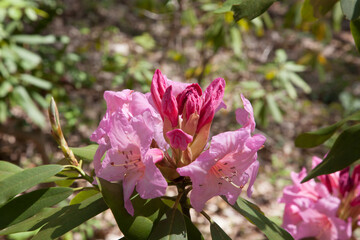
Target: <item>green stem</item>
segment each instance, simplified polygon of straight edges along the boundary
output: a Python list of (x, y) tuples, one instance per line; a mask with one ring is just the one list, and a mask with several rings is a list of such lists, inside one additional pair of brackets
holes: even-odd
[(177, 186), (180, 198), (180, 203), (183, 214), (189, 218), (191, 221), (190, 208), (190, 207), (187, 201), (187, 195), (191, 189), (192, 188), (185, 189), (186, 185), (184, 184)]
[(201, 210), (201, 214), (211, 223), (213, 223), (213, 220), (211, 218), (206, 212), (202, 211)]

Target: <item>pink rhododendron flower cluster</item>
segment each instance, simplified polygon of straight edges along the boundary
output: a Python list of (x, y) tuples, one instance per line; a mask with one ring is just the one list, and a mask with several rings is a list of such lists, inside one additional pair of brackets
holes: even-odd
[(164, 196), (169, 181), (176, 184), (180, 182), (192, 182), (192, 189), (190, 199), (192, 207), (199, 212), (203, 209), (206, 201), (217, 195), (224, 195), (230, 203), (234, 204), (244, 186), (248, 183), (247, 192), (250, 197), (259, 166), (257, 159), (257, 151), (264, 145), (265, 137), (259, 134), (253, 135), (255, 124), (251, 103), (243, 96), (241, 96), (245, 108), (236, 110), (236, 120), (243, 126), (237, 130), (222, 133), (212, 137), (209, 144), (209, 136), (211, 124), (215, 114), (221, 107), (226, 107), (223, 101), (225, 82), (223, 78), (217, 78), (203, 91), (198, 84), (186, 84), (169, 80), (160, 71), (156, 70), (152, 81), (150, 93), (144, 94), (128, 90), (117, 92), (107, 91), (104, 95), (107, 105), (107, 110), (98, 127), (92, 135), (91, 140), (98, 143), (99, 147), (94, 158), (95, 175), (109, 181), (122, 181), (124, 196), (125, 207), (130, 214), (134, 213), (130, 198), (135, 188), (142, 198), (154, 198)]
[[(360, 202), (360, 164), (354, 168), (351, 176), (348, 168), (341, 171), (326, 175), (318, 176), (318, 182), (313, 179), (305, 183), (301, 183), (302, 179), (307, 175), (306, 169), (304, 167), (300, 173), (291, 173), (293, 185), (285, 187), (282, 198), (280, 198), (280, 202), (285, 203), (285, 207), (283, 219), (283, 226), (295, 239), (312, 238), (320, 240), (343, 240), (350, 239), (354, 230), (359, 226)], [(321, 162), (321, 159), (313, 156), (312, 163), (313, 168)]]

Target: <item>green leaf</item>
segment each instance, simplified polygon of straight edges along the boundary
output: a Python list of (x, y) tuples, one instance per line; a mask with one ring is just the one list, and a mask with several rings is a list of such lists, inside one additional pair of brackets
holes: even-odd
[(323, 143), (327, 140), (344, 124), (348, 121), (352, 120), (353, 121), (359, 121), (360, 119), (360, 111), (359, 111), (355, 113), (338, 122), (334, 124), (318, 130), (301, 134), (295, 139), (295, 145), (296, 147), (307, 148), (311, 148), (319, 145)]
[(56, 39), (54, 35), (40, 36), (42, 35), (22, 35), (18, 34), (20, 35), (15, 35), (11, 37), (11, 41), (12, 40), (18, 43), (31, 44), (36, 44), (34, 45), (41, 44), (51, 44), (56, 42)]
[(360, 53), (360, 19), (356, 19), (358, 20), (352, 20), (350, 23), (350, 29), (354, 39), (356, 47), (359, 53)]
[(239, 21), (240, 19), (245, 18), (249, 20), (251, 20), (259, 16), (267, 10), (273, 3), (277, 1), (278, 0), (255, 0), (257, 1), (251, 0), (240, 0), (236, 1), (232, 1), (233, 3), (231, 10), (234, 12), (234, 17), (235, 21)]
[(80, 192), (70, 201), (70, 205), (78, 204), (92, 196), (100, 192), (94, 189), (90, 189), (92, 190), (85, 190)]
[(16, 165), (6, 161), (0, 161), (0, 181), (1, 181), (9, 176), (22, 171), (22, 168), (21, 168)]
[(101, 178), (99, 179), (101, 191), (103, 195), (105, 201), (110, 208), (121, 231), (128, 239), (147, 239), (150, 234), (153, 227), (154, 223), (158, 218), (162, 214), (164, 205), (160, 199), (155, 199), (147, 200), (141, 199), (138, 195), (132, 199), (132, 203), (135, 211), (133, 217), (128, 213), (124, 207), (124, 200), (122, 187), (121, 183), (111, 183)]
[(37, 107), (29, 95), (27, 91), (24, 87), (20, 86), (16, 86), (13, 92), (12, 97), (17, 104), (23, 109), (32, 120), (32, 121), (40, 127), (44, 127), (45, 125), (45, 120), (44, 116)]
[(311, 92), (311, 88), (300, 76), (295, 73), (291, 72), (288, 72), (288, 76), (291, 82), (295, 85), (302, 89), (305, 93), (309, 93)]
[(10, 46), (12, 51), (16, 52), (15, 53), (21, 61), (21, 66), (26, 70), (31, 70), (38, 66), (39, 65), (41, 61), (41, 57), (38, 55), (26, 49), (13, 44), (11, 45)]
[(188, 238), (188, 239), (195, 240), (204, 240), (204, 238), (199, 230), (192, 222), (187, 216), (183, 215), (185, 221), (186, 227)]
[(341, 7), (344, 14), (348, 20), (355, 20), (359, 18), (360, 14), (360, 0), (340, 0)]
[[(293, 237), (286, 231), (270, 220), (270, 219), (263, 215), (263, 214), (256, 205), (240, 197), (239, 197), (237, 201), (234, 205), (231, 205), (234, 209), (246, 218), (253, 224), (257, 226), (267, 237), (270, 240), (277, 240), (281, 239), (288, 240), (293, 240)], [(226, 201), (224, 197), (223, 199)]]
[(51, 89), (52, 85), (50, 82), (43, 79), (41, 79), (29, 74), (21, 74), (20, 77), (20, 79), (24, 82), (35, 86), (43, 89), (47, 90)]
[(338, 0), (305, 0), (302, 6), (301, 12), (302, 18), (305, 21), (314, 21), (322, 17), (331, 9), (332, 9)]
[(282, 122), (282, 115), (277, 103), (276, 102), (274, 96), (271, 94), (269, 94), (266, 96), (267, 104), (272, 115), (275, 121), (279, 123)]
[(173, 209), (171, 208), (163, 215), (158, 223), (155, 227), (152, 233), (149, 238), (149, 240), (175, 240), (188, 239), (187, 237), (187, 233), (185, 221), (183, 216), (181, 212), (176, 208)]
[(18, 20), (22, 17), (22, 13), (20, 9), (17, 7), (11, 7), (10, 9), (9, 7), (8, 14), (10, 17), (11, 18), (14, 20)]
[(240, 31), (238, 27), (236, 26), (230, 28), (231, 42), (232, 48), (236, 56), (241, 57), (242, 51), (242, 40)]
[(56, 174), (62, 170), (64, 166), (58, 165), (44, 165), (37, 167), (23, 170), (23, 171), (14, 174), (0, 181), (0, 205), (1, 205), (16, 195), (38, 184)]
[(0, 86), (0, 96), (1, 98), (6, 96), (13, 88), (12, 84), (6, 81), (4, 81)]
[(231, 240), (231, 239), (217, 223), (213, 221), (210, 225), (210, 230), (212, 239), (217, 240)]
[(95, 153), (96, 153), (98, 146), (97, 144), (93, 144), (83, 147), (77, 147), (79, 148), (72, 147), (70, 148), (73, 152), (75, 156), (84, 161), (91, 162), (93, 161)]
[(25, 11), (26, 16), (32, 21), (36, 21), (37, 19), (37, 15), (35, 10), (31, 8), (26, 8)]
[(46, 224), (47, 220), (58, 211), (59, 211), (59, 208), (45, 208), (40, 211), (40, 212), (29, 218), (21, 222), (8, 227), (2, 230), (0, 230), (0, 235), (6, 235), (19, 232), (33, 231), (37, 229), (38, 229), (45, 224)]
[[(5, 102), (0, 102), (0, 123), (2, 123), (6, 121), (8, 114), (8, 110), (7, 106)], [(0, 176), (0, 181), (1, 179), (1, 174)]]
[(70, 188), (65, 188), (57, 187), (55, 188), (49, 188), (36, 190), (32, 192), (22, 195), (13, 199), (1, 207), (0, 208), (0, 216), (7, 216), (0, 219), (0, 230), (20, 222), (34, 215), (44, 208), (46, 207), (50, 207), (56, 204), (70, 196), (74, 191)]
[(360, 133), (360, 124), (358, 124), (348, 128), (342, 132), (336, 140), (330, 151), (327, 155), (325, 159), (310, 172), (301, 182), (305, 182), (311, 179), (321, 175), (328, 174), (341, 170), (348, 166), (349, 166), (360, 158), (360, 149), (359, 145)]
[(79, 204), (68, 206), (62, 208), (49, 218), (48, 223), (42, 227), (38, 233), (31, 240), (56, 239), (71, 230), (88, 220), (95, 216), (104, 211), (108, 208), (103, 199), (100, 193), (85, 200)]

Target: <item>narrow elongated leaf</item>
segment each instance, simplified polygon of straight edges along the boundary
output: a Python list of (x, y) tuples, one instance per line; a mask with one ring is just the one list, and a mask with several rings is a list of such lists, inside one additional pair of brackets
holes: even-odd
[(170, 209), (163, 215), (158, 223), (155, 227), (152, 233), (149, 238), (149, 240), (179, 240), (188, 239), (187, 236), (187, 232), (184, 218), (181, 212), (176, 208), (174, 209)]
[(31, 240), (56, 239), (64, 234), (95, 216), (104, 211), (108, 208), (100, 193), (85, 200), (79, 204), (64, 207), (51, 216), (47, 224), (43, 226), (39, 232)]
[(88, 162), (92, 162), (95, 154), (98, 147), (98, 145), (96, 144), (92, 144), (84, 147), (73, 148), (69, 148), (72, 150), (76, 157), (77, 157), (83, 160)]
[(356, 19), (358, 20), (354, 20), (350, 22), (350, 29), (354, 39), (356, 47), (359, 53), (360, 53), (360, 19)]
[(0, 229), (3, 229), (7, 227), (22, 221), (34, 215), (44, 208), (46, 207), (50, 207), (56, 204), (65, 199), (71, 195), (73, 191), (71, 188), (62, 188), (58, 187), (56, 188), (52, 188), (40, 189), (20, 196), (13, 199), (6, 204), (0, 207), (0, 216), (7, 216), (0, 218)]
[(221, 240), (231, 240), (231, 239), (224, 231), (216, 222), (212, 222), (210, 225), (210, 230), (212, 239)]
[(14, 233), (30, 231), (33, 231), (38, 229), (47, 223), (47, 221), (61, 208), (45, 208), (40, 211), (40, 212), (29, 218), (23, 221), (16, 224), (10, 226), (2, 230), (0, 230), (0, 235), (6, 235)]
[(20, 172), (14, 174), (0, 181), (0, 205), (1, 205), (11, 198), (20, 193), (32, 187), (53, 176), (62, 170), (64, 166), (58, 165), (45, 165), (34, 168), (26, 169)]
[(360, 0), (340, 0), (341, 7), (344, 14), (348, 20), (355, 20), (360, 17)]
[(36, 124), (40, 127), (44, 127), (45, 123), (45, 119), (43, 115), (31, 98), (28, 93), (26, 89), (22, 86), (18, 86), (16, 87), (15, 87), (13, 92), (12, 97), (17, 104), (21, 107), (34, 122)]
[(20, 79), (24, 82), (40, 88), (47, 90), (51, 89), (52, 85), (51, 83), (43, 79), (38, 78), (32, 75), (26, 74), (21, 74), (20, 77)]
[[(234, 209), (246, 218), (253, 224), (257, 226), (266, 236), (270, 240), (293, 240), (293, 237), (286, 231), (273, 222), (262, 213), (256, 205), (240, 197), (239, 197), (237, 201), (234, 205), (231, 205)], [(223, 198), (225, 201), (227, 199)]]
[(55, 42), (56, 40), (55, 36), (53, 35), (42, 36), (40, 35), (15, 35), (10, 39), (12, 40), (19, 43), (30, 44), (51, 44)]
[(131, 200), (135, 210), (133, 217), (128, 213), (124, 207), (124, 200), (123, 194), (122, 185), (117, 183), (111, 183), (103, 179), (99, 179), (101, 187), (101, 191), (104, 197), (105, 202), (107, 203), (111, 210), (122, 233), (129, 239), (147, 239), (150, 234), (153, 227), (154, 223), (163, 212), (163, 207), (164, 205), (160, 199), (143, 200), (138, 195)]
[(275, 100), (274, 96), (270, 94), (269, 94), (266, 96), (267, 104), (272, 115), (275, 121), (279, 123), (282, 122), (282, 115), (278, 105)]
[(100, 192), (94, 189), (90, 189), (92, 190), (85, 190), (80, 192), (70, 201), (70, 205), (78, 204), (92, 196)]
[(344, 124), (348, 121), (359, 121), (360, 119), (360, 111), (357, 112), (336, 123), (332, 125), (320, 129), (313, 132), (309, 132), (301, 134), (295, 139), (295, 146), (303, 148), (311, 148), (319, 145), (323, 143), (327, 140)]
[(324, 174), (329, 174), (341, 170), (350, 165), (359, 159), (360, 159), (360, 149), (359, 145), (360, 133), (360, 124), (357, 124), (343, 131), (336, 140), (330, 151), (327, 155), (325, 159), (310, 172), (301, 182), (305, 182), (311, 179)]
[(10, 45), (11, 49), (21, 60), (21, 65), (24, 69), (29, 70), (31, 70), (37, 66), (41, 61), (42, 60), (40, 56), (24, 48), (14, 45)]
[(18, 166), (6, 161), (0, 161), (0, 181), (11, 175), (13, 175), (15, 173), (22, 171), (22, 168), (18, 167)]

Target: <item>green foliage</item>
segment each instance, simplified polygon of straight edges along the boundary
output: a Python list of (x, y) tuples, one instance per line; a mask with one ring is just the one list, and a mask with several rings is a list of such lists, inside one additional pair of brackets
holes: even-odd
[(184, 240), (188, 239), (187, 234), (186, 226), (183, 215), (182, 214), (177, 208), (172, 208), (174, 209), (169, 209), (161, 218), (157, 225), (154, 229), (149, 238), (149, 240), (166, 240), (164, 239), (173, 240), (180, 240), (184, 239)]
[[(356, 19), (358, 20), (353, 20), (350, 22), (350, 26), (351, 32), (353, 36), (355, 43), (356, 46), (358, 51), (360, 52), (360, 19)], [(359, 4), (360, 5), (360, 1)], [(360, 8), (360, 6), (358, 7)]]
[(97, 150), (98, 146), (97, 144), (91, 144), (93, 145), (89, 145), (84, 147), (73, 148), (69, 148), (72, 150), (76, 157), (77, 157), (81, 160), (89, 162), (92, 162), (94, 158), (94, 156)]
[(240, 19), (245, 18), (249, 20), (251, 20), (259, 16), (267, 10), (273, 3), (277, 1), (278, 0), (260, 0), (256, 1), (248, 0), (227, 0), (220, 9), (219, 9), (214, 12), (221, 13), (226, 12), (230, 11), (230, 10), (234, 12), (234, 17), (235, 21), (239, 21)]
[(287, 56), (284, 50), (280, 49), (275, 52), (275, 57), (273, 62), (269, 62), (265, 66), (258, 68), (258, 72), (265, 76), (265, 81), (263, 85), (255, 81), (244, 81), (240, 83), (243, 92), (253, 101), (254, 107), (254, 113), (257, 120), (261, 125), (266, 126), (269, 113), (277, 123), (282, 123), (283, 117), (281, 103), (285, 105), (296, 102), (295, 101), (298, 97), (297, 88), (306, 93), (310, 93), (311, 89), (310, 86), (296, 73), (305, 71), (305, 67), (303, 66), (287, 60)]
[(340, 0), (342, 10), (347, 19), (351, 21), (358, 19), (360, 16), (360, 1), (358, 0)]
[(42, 182), (61, 171), (63, 168), (63, 166), (57, 165), (45, 165), (34, 168), (26, 169), (20, 172), (17, 172), (11, 175), (0, 181), (0, 193), (1, 191), (0, 200), (0, 205), (5, 203), (13, 197), (22, 192)]
[(213, 221), (213, 222), (210, 223), (210, 231), (212, 239), (227, 240), (231, 240), (231, 239), (217, 223)]
[(231, 205), (235, 210), (241, 214), (246, 218), (253, 224), (257, 226), (267, 237), (270, 240), (284, 239), (285, 240), (290, 239), (288, 240), (293, 240), (292, 236), (287, 232), (283, 229), (277, 225), (265, 216), (264, 215), (256, 205), (240, 197), (239, 197), (237, 201), (234, 205)]
[(357, 112), (353, 114), (334, 124), (330, 126), (311, 132), (301, 134), (297, 137), (295, 141), (295, 145), (298, 147), (305, 148), (310, 148), (315, 147), (323, 143), (327, 140), (341, 127), (348, 121), (360, 121), (360, 112)]
[(360, 124), (358, 124), (348, 128), (342, 132), (336, 140), (330, 151), (327, 155), (325, 159), (310, 172), (301, 182), (305, 182), (311, 179), (324, 174), (329, 174), (341, 170), (355, 162), (360, 158), (360, 149), (358, 146), (358, 141), (360, 134)]

